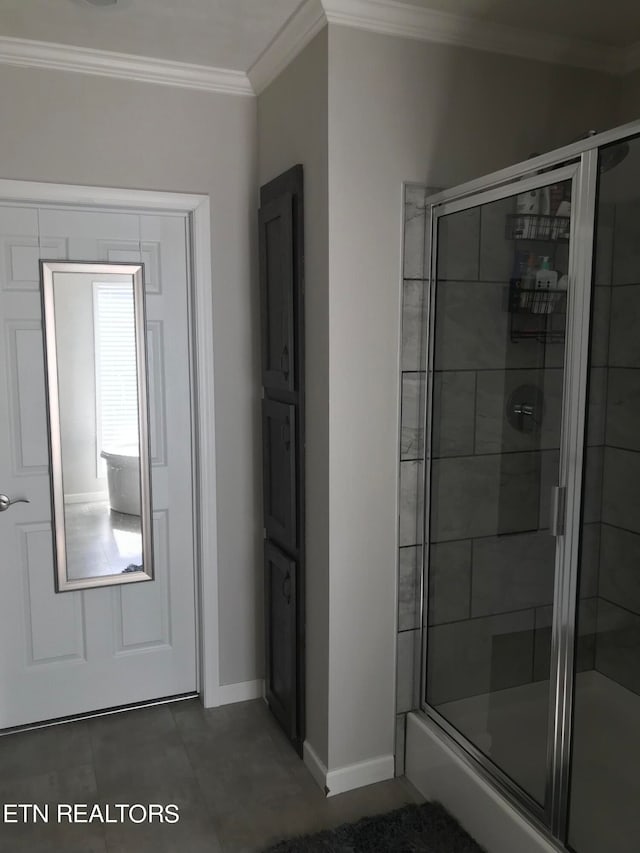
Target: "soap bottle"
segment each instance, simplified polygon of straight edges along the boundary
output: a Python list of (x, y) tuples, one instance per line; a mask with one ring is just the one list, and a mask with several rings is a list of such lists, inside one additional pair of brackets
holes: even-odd
[(540, 258), (540, 266), (536, 273), (535, 288), (536, 291), (542, 291), (542, 293), (536, 295), (534, 309), (534, 313), (552, 313), (555, 302), (555, 293), (549, 292), (557, 290), (558, 276), (557, 271), (550, 269), (549, 261), (549, 257), (545, 256)]

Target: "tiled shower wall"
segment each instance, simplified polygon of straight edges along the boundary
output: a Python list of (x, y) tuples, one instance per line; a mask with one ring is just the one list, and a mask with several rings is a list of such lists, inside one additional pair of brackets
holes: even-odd
[(636, 200), (598, 209), (603, 236), (600, 262), (603, 280), (612, 286), (606, 290), (610, 309), (610, 328), (594, 329), (594, 344), (608, 348), (607, 367), (607, 396), (602, 488), (602, 514), (595, 668), (624, 687), (640, 694), (640, 489), (640, 201)]
[(407, 184), (405, 188), (401, 363), (401, 416), (400, 449), (398, 594), (397, 680), (396, 711), (396, 775), (404, 774), (404, 753), (406, 713), (418, 705), (415, 673), (420, 653), (420, 592), (422, 499), (422, 469), (424, 458), (422, 415), (425, 388), (426, 346), (424, 303), (426, 282), (425, 261), (425, 198), (432, 192), (423, 186)]
[[(448, 280), (439, 297), (434, 402), (440, 414), (439, 430), (433, 434), (433, 491), (439, 511), (433, 517), (430, 571), (430, 697), (436, 704), (549, 677), (554, 539), (548, 534), (549, 496), (557, 468), (562, 379), (562, 347), (527, 341), (510, 344), (504, 298), (513, 264), (514, 245), (505, 236), (505, 216), (513, 211), (512, 199), (445, 220), (441, 225), (439, 249), (439, 280)], [(399, 561), (397, 739), (398, 772), (402, 772), (403, 737), (406, 712), (419, 704), (415, 675), (420, 653), (420, 589), (423, 441), (420, 419), (423, 412), (426, 362), (425, 269), (425, 198), (431, 191), (412, 185), (406, 187), (401, 380), (400, 513)], [(588, 473), (592, 496), (584, 530), (586, 559), (581, 589), (579, 667), (593, 669), (600, 517), (600, 489), (604, 436), (604, 392), (606, 345), (594, 353), (592, 421), (588, 439)], [(544, 384), (546, 412), (542, 432), (534, 436), (511, 429), (504, 416), (507, 397), (518, 384)], [(604, 329), (608, 326), (608, 295), (603, 289), (596, 313)], [(461, 658), (460, 648), (470, 652)]]

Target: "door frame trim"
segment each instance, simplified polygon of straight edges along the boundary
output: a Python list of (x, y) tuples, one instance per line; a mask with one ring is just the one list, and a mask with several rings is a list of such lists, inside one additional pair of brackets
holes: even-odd
[(205, 707), (215, 707), (224, 703), (220, 683), (219, 650), (217, 506), (213, 324), (213, 297), (211, 251), (211, 220), (209, 195), (187, 194), (161, 191), (98, 187), (4, 179), (0, 179), (0, 201), (10, 203), (64, 205), (77, 205), (102, 209), (110, 207), (125, 211), (132, 209), (187, 215), (191, 224), (188, 245), (190, 288), (189, 333), (191, 354), (193, 423), (195, 427), (194, 448), (196, 458), (207, 462), (199, 466), (194, 488), (196, 600), (195, 609), (197, 648), (197, 690)]

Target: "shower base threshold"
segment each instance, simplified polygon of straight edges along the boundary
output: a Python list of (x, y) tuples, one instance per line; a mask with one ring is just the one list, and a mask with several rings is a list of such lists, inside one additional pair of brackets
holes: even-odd
[[(629, 766), (629, 755), (634, 754), (639, 735), (640, 697), (594, 670), (578, 674), (576, 685), (575, 755), (573, 813), (570, 831), (571, 846), (581, 853), (600, 853), (605, 850), (627, 853), (637, 852), (637, 831), (634, 817), (640, 789), (636, 768)], [(411, 713), (407, 720), (405, 773), (410, 782), (427, 798), (441, 801), (489, 853), (549, 853), (567, 850), (541, 832), (466, 760), (458, 755), (438, 726), (423, 714)], [(533, 761), (536, 750), (529, 749), (529, 739), (543, 755), (547, 746), (532, 721), (545, 719), (548, 691), (537, 685), (528, 685), (448, 704), (441, 709), (458, 726), (469, 733), (485, 728), (487, 705), (492, 704), (500, 730), (513, 737), (510, 747), (513, 767), (519, 767), (521, 777), (533, 781), (540, 772), (539, 760)], [(519, 734), (524, 730), (528, 733), (526, 739)]]

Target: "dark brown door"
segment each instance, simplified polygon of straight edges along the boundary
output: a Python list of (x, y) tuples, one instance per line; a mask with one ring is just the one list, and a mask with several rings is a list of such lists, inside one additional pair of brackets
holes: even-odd
[(304, 458), (304, 293), (303, 177), (301, 166), (296, 166), (261, 188), (259, 219), (259, 236), (263, 401), (262, 406), (265, 551), (264, 556), (266, 650), (266, 697), (272, 711), (300, 754), (304, 738)]
[(264, 525), (268, 539), (274, 541), (291, 553), (295, 553), (297, 545), (297, 499), (296, 476), (297, 451), (296, 434), (296, 406), (270, 399), (264, 399), (262, 407), (263, 475)]
[(278, 548), (267, 540), (265, 544), (265, 606), (267, 643), (266, 648), (266, 679), (268, 686), (267, 698), (272, 712), (295, 743), (298, 739), (298, 726), (296, 702), (297, 685), (296, 670), (296, 577), (298, 572), (296, 562), (288, 557)]

